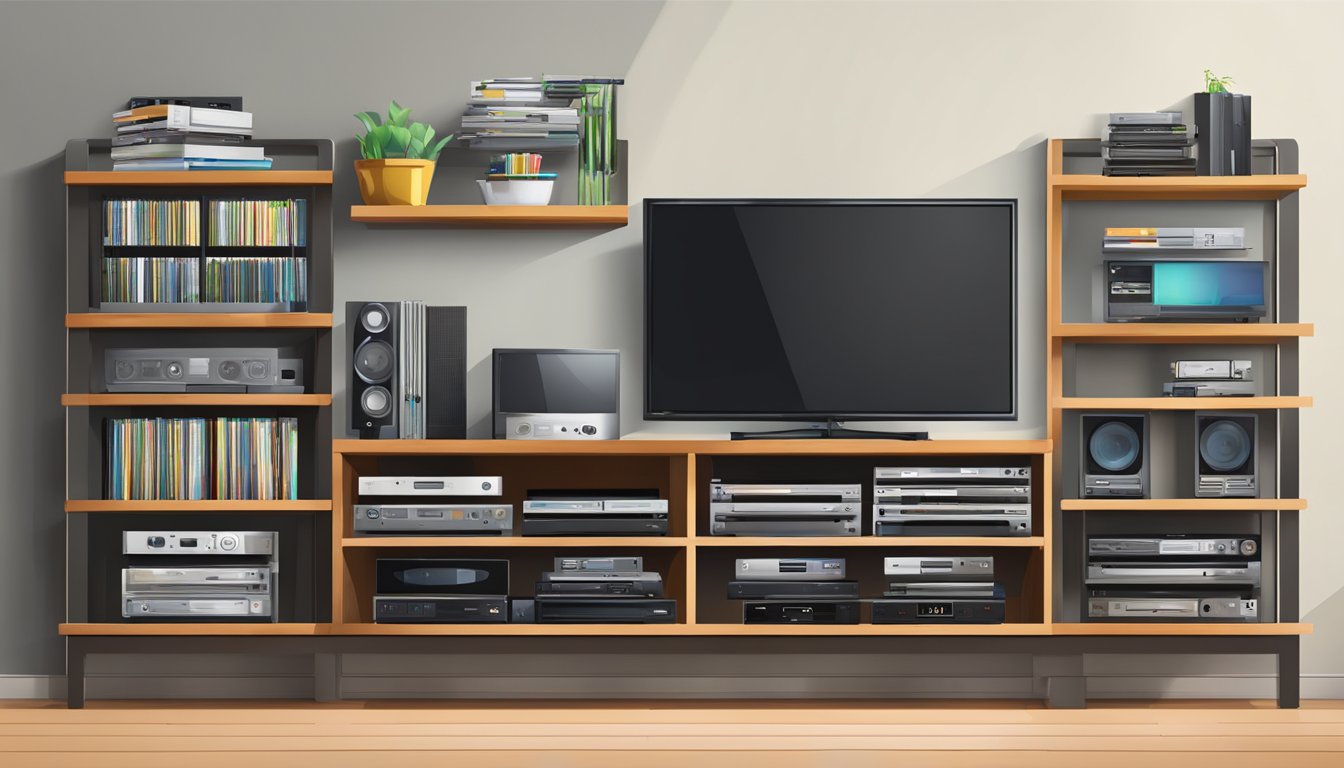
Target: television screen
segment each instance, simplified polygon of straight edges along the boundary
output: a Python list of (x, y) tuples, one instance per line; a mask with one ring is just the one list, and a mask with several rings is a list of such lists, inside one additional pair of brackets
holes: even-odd
[(646, 417), (653, 419), (866, 419), (871, 420), (1010, 419), (1016, 416), (1016, 200), (645, 200), (646, 362)]

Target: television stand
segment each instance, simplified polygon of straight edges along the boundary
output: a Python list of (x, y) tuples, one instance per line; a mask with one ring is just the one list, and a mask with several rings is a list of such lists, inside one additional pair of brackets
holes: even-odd
[(928, 440), (928, 432), (888, 432), (884, 431), (852, 429), (842, 426), (840, 422), (832, 419), (823, 427), (814, 427), (766, 431), (730, 432), (731, 440), (782, 439), (863, 439), (918, 440)]

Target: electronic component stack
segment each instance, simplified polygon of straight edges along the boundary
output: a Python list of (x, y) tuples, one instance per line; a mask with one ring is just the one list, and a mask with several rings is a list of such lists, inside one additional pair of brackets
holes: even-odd
[(1192, 153), (1197, 133), (1184, 123), (1184, 113), (1180, 112), (1111, 113), (1102, 141), (1103, 176), (1182, 176), (1195, 175), (1196, 161)]

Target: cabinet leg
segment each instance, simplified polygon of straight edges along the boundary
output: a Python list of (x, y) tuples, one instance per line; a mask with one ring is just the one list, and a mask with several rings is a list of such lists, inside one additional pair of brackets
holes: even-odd
[(1297, 709), (1300, 705), (1300, 647), (1299, 638), (1293, 637), (1286, 640), (1280, 647), (1277, 653), (1277, 665), (1278, 707), (1288, 709)]
[(314, 700), (319, 702), (336, 701), (340, 699), (340, 654), (326, 653), (314, 653)]
[(1084, 675), (1083, 657), (1080, 653), (1067, 655), (1039, 655), (1033, 657), (1033, 667), (1034, 687), (1036, 694), (1042, 698), (1050, 708), (1084, 708), (1086, 704), (1086, 679)]
[(67, 707), (71, 709), (83, 708), (85, 703), (85, 670), (86, 652), (82, 640), (71, 638), (67, 640), (67, 672), (66, 676), (67, 696)]

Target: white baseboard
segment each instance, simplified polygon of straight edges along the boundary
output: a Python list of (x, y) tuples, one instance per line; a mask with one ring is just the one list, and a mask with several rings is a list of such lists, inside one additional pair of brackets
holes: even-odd
[[(196, 699), (237, 698), (276, 699), (305, 699), (312, 696), (313, 682), (310, 676), (273, 675), (253, 676), (132, 676), (110, 674), (88, 676), (89, 698)], [(1143, 676), (1124, 679), (1109, 676), (1089, 677), (1089, 696), (1099, 699), (1227, 698), (1273, 698), (1274, 682), (1271, 676), (1209, 676), (1164, 678)], [(530, 695), (564, 696), (554, 685), (534, 687), (515, 682), (501, 690), (488, 691), (476, 686), (461, 688), (446, 680), (442, 686), (423, 679), (412, 681), (397, 677), (354, 676), (344, 678), (342, 687), (348, 697), (393, 698), (452, 697), (526, 698)], [(1006, 679), (985, 688), (966, 678), (922, 679), (901, 697), (970, 699), (1016, 697)], [(65, 697), (65, 676), (0, 675), (0, 699), (60, 699)], [(1344, 674), (1303, 674), (1301, 691), (1303, 700), (1344, 700)], [(702, 697), (689, 691), (643, 691), (617, 687), (607, 693), (613, 698), (650, 697), (688, 700)], [(892, 695), (866, 690), (827, 692), (816, 698), (884, 698)], [(591, 680), (573, 680), (575, 694), (597, 695)], [(792, 697), (793, 691), (765, 688), (754, 693), (761, 698)], [(1023, 691), (1030, 691), (1030, 678), (1022, 679)]]

